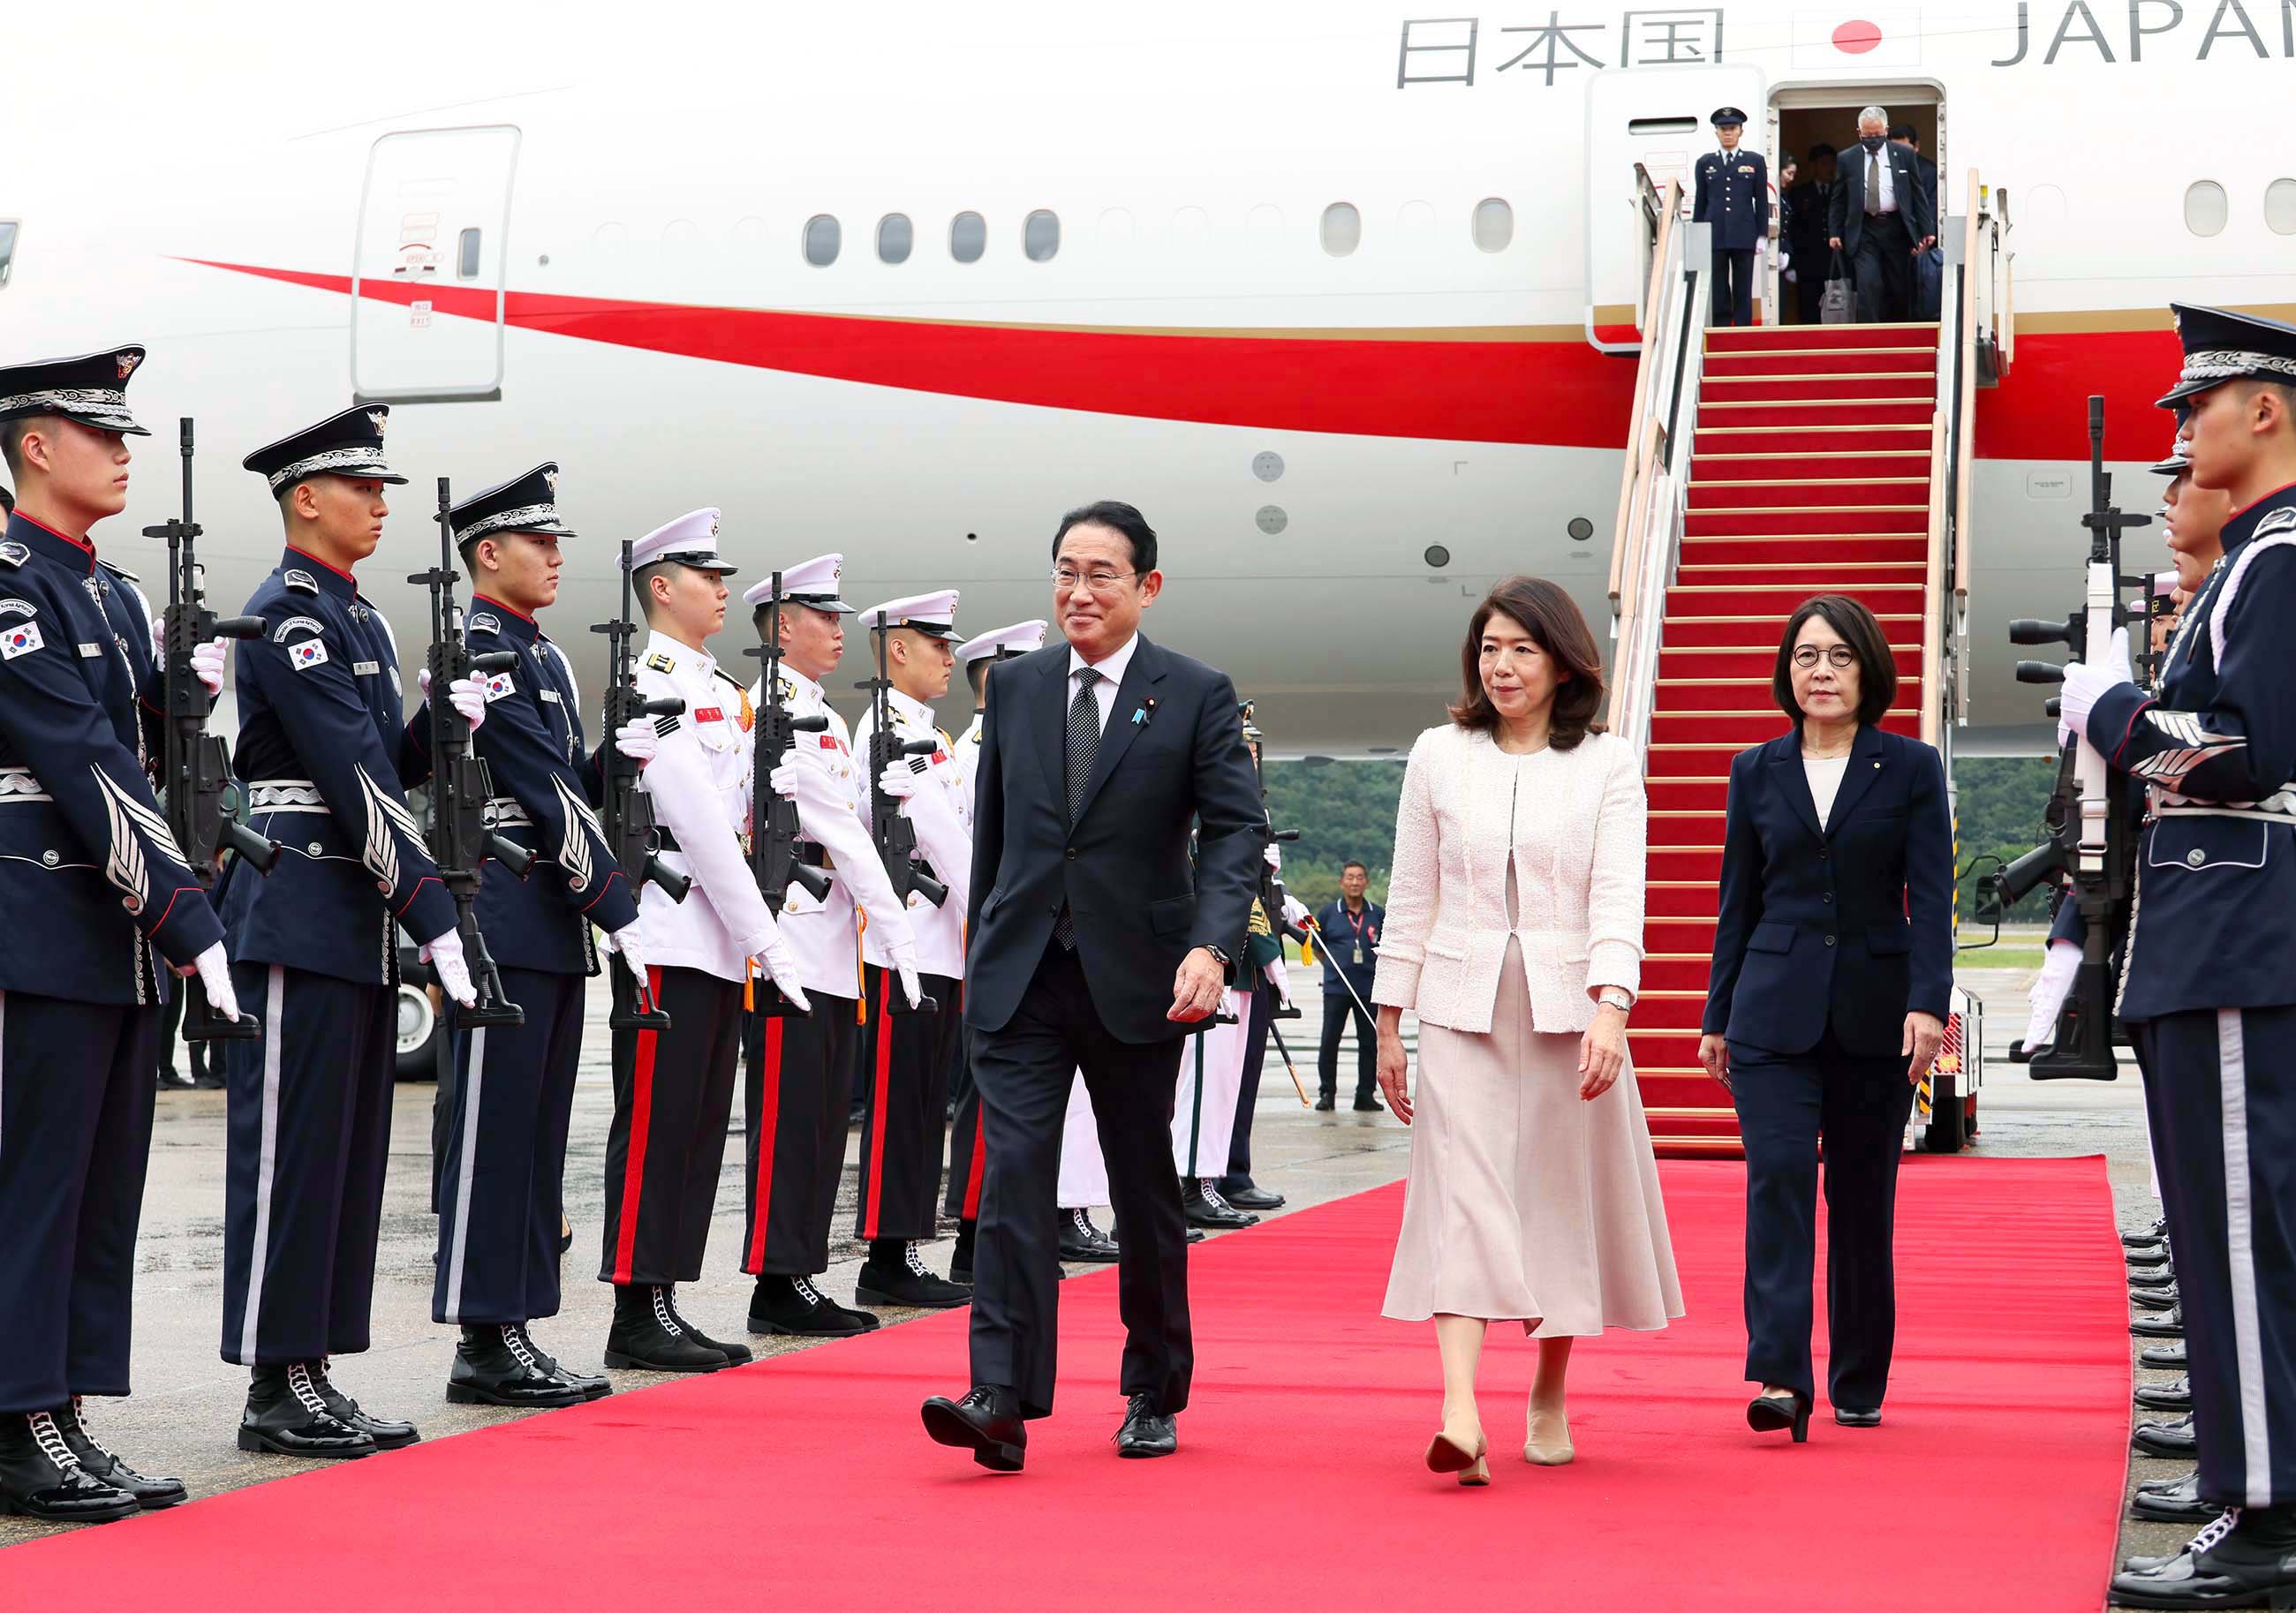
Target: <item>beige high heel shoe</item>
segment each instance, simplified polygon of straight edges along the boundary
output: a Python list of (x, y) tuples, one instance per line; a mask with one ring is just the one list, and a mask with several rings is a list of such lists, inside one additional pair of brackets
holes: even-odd
[(1444, 1432), (1439, 1432), (1431, 1442), (1425, 1455), (1425, 1463), (1430, 1471), (1439, 1473), (1456, 1473), (1460, 1485), (1471, 1486), (1487, 1486), (1490, 1481), (1487, 1458), (1488, 1443), (1479, 1436), (1472, 1452)]
[(1527, 1437), (1523, 1451), (1524, 1459), (1529, 1463), (1545, 1466), (1568, 1465), (1574, 1460), (1575, 1448), (1570, 1436), (1566, 1412), (1546, 1412), (1534, 1407), (1528, 1412)]

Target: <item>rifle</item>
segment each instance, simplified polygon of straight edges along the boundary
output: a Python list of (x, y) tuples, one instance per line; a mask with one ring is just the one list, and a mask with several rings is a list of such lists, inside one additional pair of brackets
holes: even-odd
[[(2013, 1044), (2011, 1059), (2030, 1063), (2033, 1078), (2116, 1079), (2112, 954), (2135, 888), (2137, 833), (2123, 798), (2112, 789), (2105, 759), (2078, 733), (2062, 748), (2055, 788), (2045, 815), (2050, 836), (2041, 846), (1979, 880), (1978, 921), (1992, 921), (2046, 880), (2064, 884), (2084, 923), (2083, 954), (2050, 1047), (2037, 1053)], [(2111, 477), (2103, 469), (2103, 398), (2088, 398), (2092, 506), (2080, 520), (2089, 535), (2084, 603), (2061, 623), (2021, 618), (2010, 624), (2011, 643), (2023, 646), (2062, 642), (2083, 665), (2105, 655), (2115, 626), (2130, 628), (2132, 669), (2149, 680), (2153, 662), (2149, 641), (2150, 578), (2121, 573), (2121, 533), (2150, 523), (2150, 517), (2125, 513), (2112, 503)], [(2062, 683), (2065, 668), (2049, 662), (2019, 661), (2014, 675), (2021, 684)], [(2122, 588), (2140, 589), (2136, 609), (2122, 604)]]
[[(217, 618), (206, 605), (201, 569), (195, 560), (195, 544), (202, 530), (193, 519), (193, 473), (194, 423), (187, 417), (181, 418), (182, 515), (160, 526), (144, 528), (145, 537), (166, 540), (168, 552), (168, 602), (163, 619), (162, 687), (166, 717), (162, 768), (168, 826), (203, 892), (216, 888), (219, 857), (226, 850), (265, 873), (273, 866), (280, 847), (240, 821), (241, 790), (232, 776), (225, 740), (206, 732), (209, 700), (191, 664), (193, 649), (219, 636), (240, 640), (261, 638), (266, 628), (262, 617)], [(193, 994), (185, 1004), (182, 1033), (186, 1041), (259, 1038), (262, 1026), (251, 1014), (229, 1022), (218, 1019), (202, 994)]]
[[(676, 716), (686, 710), (680, 698), (642, 699), (636, 687), (634, 643), (636, 629), (633, 614), (632, 540), (621, 543), (621, 600), (619, 618), (591, 628), (610, 639), (610, 674), (602, 715), (605, 733), (598, 750), (603, 791), (602, 827), (608, 845), (635, 893), (648, 880), (663, 889), (675, 903), (685, 900), (692, 880), (662, 864), (651, 799), (640, 786), (641, 764), (622, 755), (615, 737), (619, 727), (641, 716)], [(609, 969), (612, 993), (610, 1028), (667, 1030), (671, 1018), (656, 1004), (650, 987), (617, 952)]]
[[(1289, 893), (1277, 870), (1263, 858), (1259, 869), (1259, 902), (1277, 940), (1281, 958), (1281, 938), (1287, 936), (1296, 941), (1306, 941), (1308, 931), (1285, 919)], [(1297, 842), (1300, 837), (1298, 830), (1276, 831), (1267, 802), (1264, 755), (1264, 737), (1253, 723), (1256, 701), (1247, 700), (1238, 702), (1248, 741), (1251, 741), (1256, 779), (1259, 784), (1266, 841), (1270, 844)], [(1272, 1012), (1276, 1019), (1301, 1018), (1302, 1011), (1295, 1006), (1286, 1008), (1280, 1004)]]
[[(473, 657), (463, 641), (461, 610), (454, 599), (450, 479), (441, 477), (437, 484), (440, 555), (439, 566), (406, 579), (429, 590), (431, 617), (428, 712), (432, 772), (427, 847), (455, 903), (456, 922), (478, 999), (471, 1008), (446, 1001), (450, 1023), (468, 1028), (522, 1024), (522, 1010), (504, 998), (498, 973), (476, 921), (475, 907), (482, 862), (490, 856), (522, 880), (533, 864), (535, 854), (492, 832), (490, 771), (485, 760), (472, 752), (470, 726), (447, 698), (452, 685), (475, 671), (499, 672), (517, 666), (517, 656), (508, 651)], [(438, 1037), (440, 1079), (451, 1080), (451, 1036)]]
[[(787, 711), (780, 691), (782, 574), (778, 569), (771, 575), (767, 619), (771, 626), (760, 635), (760, 644), (744, 652), (760, 659), (762, 672), (758, 708), (754, 715), (751, 865), (761, 896), (777, 921), (785, 905), (787, 887), (794, 881), (816, 901), (825, 899), (832, 883), (825, 870), (800, 859), (795, 849), (801, 827), (796, 802), (772, 790), (768, 777), (800, 733), (822, 733), (830, 726), (826, 716), (795, 717)], [(759, 1003), (752, 983), (750, 1006), (766, 1017), (787, 1017), (794, 1007), (769, 980), (765, 1002)]]
[[(905, 909), (913, 891), (938, 908), (947, 900), (948, 891), (916, 858), (917, 845), (914, 826), (900, 811), (901, 802), (882, 790), (882, 774), (897, 759), (931, 756), (938, 748), (937, 740), (899, 741), (894, 731), (888, 645), (890, 628), (882, 612), (871, 628), (878, 675), (860, 684), (871, 695), (872, 722), (868, 782), (872, 802), (873, 838), (897, 902)], [(911, 1009), (902, 993), (887, 994), (893, 1012), (933, 1012), (939, 1006), (932, 997), (924, 997)]]

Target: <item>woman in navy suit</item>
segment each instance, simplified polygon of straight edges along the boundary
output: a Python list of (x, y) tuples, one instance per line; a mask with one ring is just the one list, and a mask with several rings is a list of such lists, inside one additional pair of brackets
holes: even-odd
[(1897, 1168), (1915, 1087), (1939, 1050), (1951, 987), (1952, 839), (1944, 769), (1934, 749), (1878, 726), (1897, 690), (1893, 656), (1872, 613), (1847, 596), (1808, 600), (1789, 620), (1774, 669), (1774, 694), (1793, 729), (1734, 758), (1730, 774), (1718, 928), (1699, 1057), (1734, 1099), (1749, 1169), (1744, 1307), (1750, 1339), (1745, 1376), (1763, 1388), (1748, 1409), (1748, 1425), (1805, 1438), (1814, 1390), (1810, 1346), (1818, 1141), (1823, 1134), (1829, 1226), (1830, 1398), (1837, 1424), (1878, 1425), (1895, 1335), (1892, 1236)]

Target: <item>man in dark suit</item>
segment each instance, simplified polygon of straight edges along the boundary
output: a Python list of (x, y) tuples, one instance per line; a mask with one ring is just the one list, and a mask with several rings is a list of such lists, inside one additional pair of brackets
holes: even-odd
[(1876, 106), (1863, 110), (1858, 123), (1860, 149), (1851, 154), (1832, 201), (1829, 247), (1846, 253), (1857, 282), (1857, 323), (1903, 322), (1911, 316), (1914, 259), (1936, 243), (1935, 216), (1914, 152), (1887, 140), (1888, 114)]
[(1693, 221), (1710, 224), (1712, 325), (1751, 325), (1754, 264), (1767, 226), (1768, 180), (1764, 157), (1739, 147), (1746, 115), (1736, 107), (1724, 106), (1710, 118), (1717, 132), (1719, 150), (1702, 155), (1695, 166)]
[[(1941, 252), (1935, 245), (1915, 256), (1911, 316), (1923, 322), (1939, 318), (1941, 294)], [(1900, 146), (1915, 155), (1935, 227), (1942, 223), (1939, 207), (1939, 165), (1921, 153), (1918, 132), (1909, 124), (1892, 124), (1888, 135), (1892, 146)]]
[(974, 1263), (970, 1391), (958, 1401), (935, 1396), (922, 1407), (927, 1432), (995, 1471), (1021, 1470), (1029, 1419), (1050, 1415), (1054, 1391), (1058, 1246), (1054, 1183), (1072, 1076), (1080, 1071), (1092, 1101), (1122, 1238), (1118, 1294), (1128, 1336), (1120, 1376), (1128, 1407), (1116, 1441), (1120, 1456), (1160, 1456), (1177, 1450), (1175, 1415), (1186, 1405), (1193, 1363), (1185, 1283), (1186, 1226), (1168, 1139), (1183, 1036), (1222, 1001), (1226, 969), (1242, 949), (1265, 843), (1265, 817), (1228, 677), (1142, 637), (1138, 619), (1161, 591), (1155, 533), (1134, 506), (1108, 500), (1068, 512), (1053, 543), (1055, 617), (1066, 641), (1015, 659), (988, 683), (978, 769), (965, 1005), (987, 1153)]
[(1810, 150), (1801, 182), (1792, 186), (1784, 199), (1789, 226), (1787, 248), (1794, 274), (1799, 323), (1821, 323), (1820, 302), (1830, 271), (1832, 254), (1828, 245), (1833, 197), (1838, 186), (1835, 148), (1820, 142)]

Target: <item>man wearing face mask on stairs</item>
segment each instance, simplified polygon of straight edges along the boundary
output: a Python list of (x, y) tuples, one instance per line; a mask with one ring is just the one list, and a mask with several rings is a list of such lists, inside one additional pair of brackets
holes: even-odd
[(1889, 118), (1884, 109), (1868, 106), (1858, 115), (1859, 146), (1840, 163), (1840, 179), (1832, 197), (1829, 247), (1850, 264), (1856, 282), (1857, 321), (1861, 323), (1904, 322), (1911, 317), (1915, 258), (1935, 243), (1938, 224), (1914, 153), (1886, 140)]

